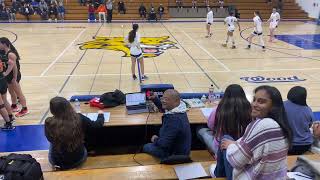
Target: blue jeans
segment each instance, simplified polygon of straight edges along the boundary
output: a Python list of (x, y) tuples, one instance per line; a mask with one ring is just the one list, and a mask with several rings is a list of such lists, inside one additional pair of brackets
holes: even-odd
[[(216, 177), (227, 177), (227, 180), (232, 180), (232, 176), (233, 168), (228, 161), (226, 157), (226, 150), (223, 150), (219, 148), (217, 152), (217, 165), (215, 169), (214, 173)], [(231, 140), (235, 141), (234, 140), (231, 136), (227, 135), (224, 135), (222, 139), (227, 139)]]
[(158, 147), (156, 146), (152, 143), (147, 143), (149, 144), (145, 144), (143, 147), (143, 152), (150, 154), (153, 156), (157, 157), (158, 158), (163, 159), (169, 156), (169, 153), (164, 151)]
[(89, 15), (88, 19), (91, 20), (95, 20), (96, 19), (94, 13), (90, 13), (87, 15)]

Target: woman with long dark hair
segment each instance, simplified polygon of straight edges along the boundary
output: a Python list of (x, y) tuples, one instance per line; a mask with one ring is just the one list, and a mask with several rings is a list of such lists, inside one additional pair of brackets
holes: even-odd
[(20, 61), (20, 57), (16, 49), (9, 40), (9, 39), (5, 37), (1, 37), (3, 38), (0, 38), (0, 50), (4, 50), (5, 52), (5, 57), (9, 63), (8, 62), (8, 67), (6, 67), (6, 71), (2, 74), (4, 75), (7, 81), (9, 90), (11, 96), (12, 104), (11, 106), (13, 111), (18, 111), (17, 104), (17, 97), (19, 97), (19, 101), (22, 106), (22, 108), (16, 115), (16, 117), (21, 117), (28, 114), (29, 112), (26, 103), (26, 99), (22, 91), (21, 87), (19, 83), (21, 79), (20, 64), (19, 59)]
[(198, 132), (199, 138), (207, 145), (209, 150), (215, 154), (217, 158), (217, 163), (216, 172), (214, 172), (215, 176), (220, 177), (230, 177), (233, 175), (228, 172), (224, 170), (229, 168), (231, 168), (229, 163), (223, 159), (223, 153), (219, 146), (221, 141), (223, 137), (230, 137), (236, 140), (240, 138), (244, 133), (247, 126), (251, 121), (251, 108), (250, 103), (247, 99), (245, 93), (240, 85), (236, 84), (232, 84), (227, 87), (223, 97), (219, 103), (218, 107), (211, 114), (208, 120), (208, 126), (210, 129), (206, 128), (200, 129)]
[(94, 122), (85, 116), (81, 114), (77, 114), (73, 108), (69, 101), (62, 97), (55, 97), (50, 100), (50, 111), (54, 117), (48, 117), (45, 121), (45, 134), (47, 138), (50, 143), (49, 156), (49, 160), (52, 165), (60, 168), (61, 169), (69, 169), (74, 168), (78, 166), (83, 163), (86, 159), (87, 155), (86, 145), (90, 143), (89, 140), (90, 135), (88, 133), (93, 131), (93, 128), (98, 128), (103, 126), (104, 122), (104, 116), (102, 111), (99, 111), (97, 120)]
[(306, 152), (310, 149), (313, 142), (313, 137), (311, 132), (309, 129), (312, 125), (315, 120), (315, 118), (311, 109), (307, 104), (306, 99), (307, 101), (307, 90), (303, 87), (299, 86), (295, 86), (289, 90), (287, 97), (288, 100), (284, 102), (286, 112), (288, 119), (289, 125), (292, 131), (293, 139), (292, 146), (288, 153), (288, 154), (293, 155), (300, 155)]
[(236, 141), (226, 139), (222, 139), (221, 148), (226, 150), (225, 158), (230, 163), (233, 168), (232, 175), (233, 173), (233, 179), (286, 179), (287, 169), (287, 154), (292, 142), (292, 134), (290, 129), (288, 126), (288, 122), (285, 110), (280, 92), (274, 87), (268, 86), (261, 86), (255, 89), (253, 102), (251, 103), (252, 109), (251, 115), (253, 119), (251, 123), (248, 126), (243, 136)]
[(141, 71), (141, 80), (144, 80), (148, 78), (144, 73), (144, 61), (141, 47), (140, 46), (140, 34), (139, 36), (138, 31), (139, 27), (138, 24), (133, 24), (132, 26), (132, 30), (130, 31), (128, 36), (126, 39), (128, 40), (130, 49), (131, 61), (132, 62), (131, 69), (133, 79), (136, 80), (137, 78), (137, 76), (135, 74), (135, 66), (137, 60), (140, 65)]
[(251, 47), (251, 45), (253, 37), (258, 36), (260, 41), (260, 45), (262, 46), (262, 50), (265, 51), (265, 46), (263, 38), (263, 34), (262, 23), (263, 20), (261, 16), (259, 11), (255, 11), (254, 14), (255, 17), (253, 18), (254, 26), (254, 30), (251, 35), (247, 38), (248, 42), (248, 45), (246, 49), (250, 49)]
[[(7, 70), (6, 67), (8, 67), (8, 64), (12, 64), (12, 62), (7, 60), (5, 57), (5, 52), (1, 50), (0, 49), (0, 92), (1, 96), (0, 97), (0, 113), (5, 122), (4, 126), (0, 128), (3, 130), (13, 130), (14, 128), (13, 124), (12, 123), (14, 119), (12, 114), (11, 107), (7, 99), (7, 82), (3, 73)], [(2, 47), (1, 48), (2, 45), (0, 43), (0, 48), (1, 49)]]

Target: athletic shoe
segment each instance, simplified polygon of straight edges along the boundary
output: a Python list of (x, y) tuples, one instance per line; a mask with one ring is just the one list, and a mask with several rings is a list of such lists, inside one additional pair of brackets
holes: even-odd
[(14, 116), (18, 117), (22, 117), (28, 114), (29, 114), (29, 113), (28, 109), (23, 109)]
[(236, 49), (236, 46), (234, 45), (230, 48), (235, 49)]
[(250, 49), (252, 47), (249, 45), (244, 49)]
[(13, 112), (19, 112), (20, 110), (18, 106), (14, 107), (11, 106), (12, 113)]
[(215, 178), (215, 174), (214, 173), (216, 166), (216, 164), (211, 164), (209, 168), (209, 172), (212, 178)]
[(138, 77), (134, 74), (135, 75), (132, 75), (133, 80), (136, 80), (137, 78)]
[(210, 33), (210, 38), (212, 35), (212, 33)]
[(227, 44), (222, 44), (223, 47), (227, 47)]
[(141, 79), (143, 82), (143, 80), (147, 80), (149, 78), (145, 75), (143, 75)]
[(262, 51), (266, 51), (265, 46), (262, 46)]
[(15, 129), (15, 128), (12, 124), (12, 122), (6, 122), (3, 127), (0, 128), (4, 131), (9, 131)]

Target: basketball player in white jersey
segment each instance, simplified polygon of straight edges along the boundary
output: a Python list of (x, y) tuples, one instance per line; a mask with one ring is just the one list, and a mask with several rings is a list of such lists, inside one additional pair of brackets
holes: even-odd
[(241, 31), (239, 22), (238, 21), (236, 17), (234, 17), (233, 12), (229, 12), (229, 16), (225, 18), (224, 23), (228, 25), (227, 39), (225, 44), (222, 44), (223, 47), (227, 47), (227, 46), (229, 39), (230, 38), (232, 42), (232, 49), (235, 49), (236, 48), (233, 33), (235, 30), (235, 25), (234, 23), (236, 22), (238, 26), (239, 30), (240, 31)]
[(254, 14), (255, 17), (253, 18), (254, 26), (254, 30), (252, 34), (248, 37), (248, 45), (246, 49), (250, 49), (251, 48), (252, 38), (256, 36), (258, 36), (260, 41), (260, 45), (262, 46), (262, 50), (265, 51), (265, 47), (262, 34), (263, 34), (262, 25), (262, 19), (259, 11), (255, 11)]
[(207, 10), (208, 10), (206, 22), (207, 34), (206, 38), (207, 36), (207, 38), (212, 36), (211, 30), (211, 26), (213, 23), (213, 14), (212, 10), (208, 5)]
[(280, 15), (276, 10), (276, 8), (273, 8), (273, 11), (268, 21), (266, 22), (270, 22), (269, 28), (270, 32), (270, 37), (269, 42), (272, 42), (274, 39), (274, 32), (276, 28), (277, 28), (280, 21)]

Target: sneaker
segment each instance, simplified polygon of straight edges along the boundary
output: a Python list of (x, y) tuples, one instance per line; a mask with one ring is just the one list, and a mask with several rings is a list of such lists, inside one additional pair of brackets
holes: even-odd
[(4, 131), (9, 131), (15, 129), (15, 128), (12, 124), (12, 122), (6, 122), (3, 127), (0, 128)]
[(23, 109), (14, 116), (18, 117), (22, 117), (28, 114), (29, 114), (29, 113), (28, 109), (23, 110), (25, 109)]
[(13, 107), (11, 105), (11, 107), (12, 112), (19, 112), (20, 110), (18, 106)]
[(248, 45), (245, 49), (250, 49), (252, 47)]
[(141, 79), (142, 80), (147, 80), (149, 78), (145, 75), (143, 75)]
[(222, 44), (223, 47), (227, 47), (227, 44)]
[(234, 45), (233, 44), (232, 49), (236, 49), (236, 46)]
[(138, 77), (134, 74), (135, 75), (132, 75), (133, 80), (136, 80), (137, 78)]
[(262, 51), (266, 51), (265, 46), (262, 46)]
[(211, 32), (209, 36), (210, 36), (211, 38), (212, 34)]
[(211, 166), (210, 164), (209, 171), (209, 172), (212, 178), (215, 178), (215, 174), (214, 173), (216, 166), (216, 164), (212, 164)]

